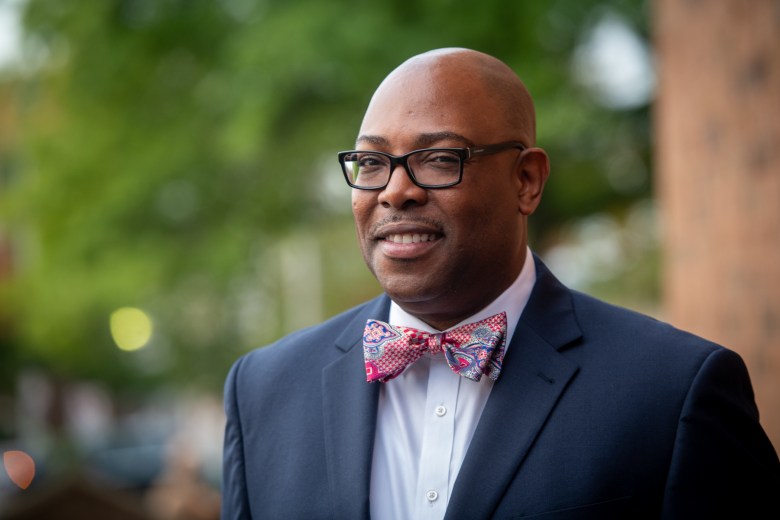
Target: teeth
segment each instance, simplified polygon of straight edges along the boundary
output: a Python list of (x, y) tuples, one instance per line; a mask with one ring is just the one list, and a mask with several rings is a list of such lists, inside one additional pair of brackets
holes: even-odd
[(425, 233), (421, 234), (415, 233), (413, 234), (394, 234), (386, 236), (386, 240), (395, 243), (400, 243), (405, 244), (432, 241), (436, 239), (436, 234), (430, 234)]

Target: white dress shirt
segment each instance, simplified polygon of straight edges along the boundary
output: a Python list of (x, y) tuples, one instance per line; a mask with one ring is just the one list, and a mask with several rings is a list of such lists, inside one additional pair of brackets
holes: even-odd
[[(373, 520), (422, 520), (443, 518), (461, 465), (493, 385), (491, 378), (483, 377), (478, 383), (453, 373), (443, 357), (426, 354), (399, 376), (381, 385), (370, 484), (370, 513)], [(532, 253), (528, 248), (525, 262), (520, 274), (513, 284), (493, 302), (473, 316), (453, 327), (486, 318), (503, 311), (507, 314), (507, 350), (521, 314), (530, 296), (536, 277)], [(388, 321), (394, 325), (411, 327), (430, 332), (440, 332), (391, 303)]]

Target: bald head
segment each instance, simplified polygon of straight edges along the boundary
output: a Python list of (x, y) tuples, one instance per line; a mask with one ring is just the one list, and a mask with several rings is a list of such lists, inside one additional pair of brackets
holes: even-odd
[[(508, 139), (519, 140), (529, 147), (535, 145), (535, 113), (532, 99), (527, 89), (516, 73), (500, 60), (484, 53), (464, 48), (445, 48), (430, 51), (408, 59), (389, 74), (375, 92), (366, 115), (379, 105), (386, 111), (386, 100), (413, 97), (427, 102), (429, 107), (448, 111), (453, 114), (462, 111), (472, 117), (479, 115), (474, 121), (476, 129), (490, 128)], [(479, 142), (486, 142), (486, 139), (475, 136)]]

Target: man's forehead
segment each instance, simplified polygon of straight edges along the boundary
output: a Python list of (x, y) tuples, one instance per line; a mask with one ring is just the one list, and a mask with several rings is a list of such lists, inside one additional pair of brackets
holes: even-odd
[(494, 127), (501, 116), (502, 109), (496, 102), (496, 98), (480, 85), (469, 84), (468, 78), (458, 81), (452, 76), (448, 78), (434, 75), (426, 75), (385, 82), (376, 92), (367, 109), (361, 125), (358, 142), (380, 145), (391, 145), (402, 136), (408, 146), (429, 147), (444, 141), (454, 142), (453, 146), (470, 145), (475, 133), (483, 132), (485, 127)]
[[(421, 132), (411, 136), (411, 144), (417, 148), (424, 148), (437, 145), (443, 142), (456, 143), (460, 146), (475, 146), (474, 142), (465, 136), (455, 132), (443, 130), (444, 131)], [(357, 138), (356, 145), (371, 145), (389, 147), (393, 145), (392, 139), (385, 135), (369, 134), (362, 134)]]

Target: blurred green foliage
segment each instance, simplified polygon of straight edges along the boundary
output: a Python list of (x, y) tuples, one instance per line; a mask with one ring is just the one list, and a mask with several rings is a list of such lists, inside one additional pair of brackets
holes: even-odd
[[(6, 349), (3, 363), (42, 365), (66, 377), (94, 378), (126, 390), (154, 388), (162, 384), (190, 384), (219, 390), (229, 365), (241, 354), (303, 324), (289, 314), (296, 305), (310, 304), (309, 322), (330, 316), (380, 291), (362, 263), (352, 229), (347, 191), (334, 152), (351, 147), (370, 95), (383, 76), (409, 56), (435, 47), (464, 46), (495, 54), (514, 68), (528, 85), (537, 103), (539, 144), (549, 152), (554, 170), (540, 212), (533, 218), (532, 245), (540, 252), (558, 242), (570, 223), (600, 210), (620, 216), (651, 194), (648, 106), (619, 111), (601, 106), (572, 76), (572, 56), (586, 34), (607, 10), (620, 14), (642, 38), (647, 36), (647, 6), (641, 1), (556, 0), (551, 2), (426, 0), (327, 1), (317, 0), (28, 0), (24, 5), (25, 63), (2, 77), (2, 107), (13, 107), (14, 138), (2, 148), (0, 214), (11, 247), (13, 268), (2, 289)], [(115, 348), (108, 326), (112, 310), (131, 305), (149, 312), (155, 327), (151, 345), (135, 353)], [(645, 180), (618, 190), (607, 174), (627, 152)], [(632, 290), (645, 291), (654, 282), (651, 276)]]

